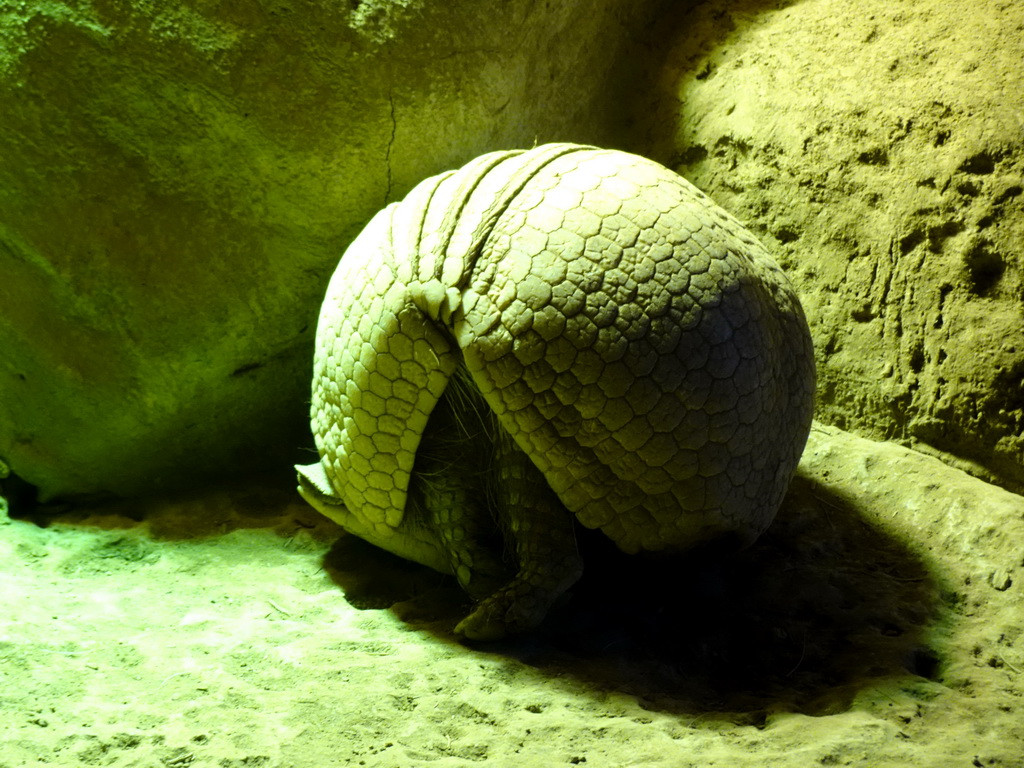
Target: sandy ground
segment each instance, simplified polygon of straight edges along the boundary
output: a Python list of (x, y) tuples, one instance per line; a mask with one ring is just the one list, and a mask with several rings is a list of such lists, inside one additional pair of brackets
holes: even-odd
[(919, 454), (816, 426), (798, 478), (775, 524), (754, 547), (730, 559), (716, 555), (654, 562), (617, 555), (585, 537), (589, 568), (584, 581), (538, 635), (478, 648), (458, 643), (449, 631), (467, 605), (453, 582), (347, 537), (283, 488), (230, 489), (189, 498), (63, 511), (45, 527), (4, 517), (0, 528), (3, 586), (0, 608), (0, 693), (4, 715), (0, 767), (31, 766), (465, 766), (482, 763), (505, 766), (925, 766), (1024, 767), (1023, 500)]

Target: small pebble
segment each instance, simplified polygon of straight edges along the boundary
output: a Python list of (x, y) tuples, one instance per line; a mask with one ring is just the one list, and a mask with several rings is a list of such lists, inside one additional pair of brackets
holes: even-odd
[(1012, 580), (1009, 574), (1004, 569), (999, 569), (989, 573), (987, 580), (990, 586), (999, 591), (1006, 591), (1012, 584)]

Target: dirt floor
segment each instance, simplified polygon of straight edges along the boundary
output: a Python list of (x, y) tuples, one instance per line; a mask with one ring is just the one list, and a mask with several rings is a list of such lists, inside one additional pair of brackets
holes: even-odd
[(1024, 500), (919, 454), (816, 425), (802, 467), (776, 523), (754, 547), (742, 553), (649, 562), (612, 553), (598, 541), (582, 537), (589, 567), (583, 582), (538, 635), (478, 648), (457, 643), (450, 630), (467, 603), (453, 582), (347, 537), (282, 487), (233, 489), (188, 498), (63, 511), (48, 522), (2, 518), (0, 540), (4, 586), (0, 600), (0, 698), (5, 722), (0, 742), (0, 767), (31, 766), (378, 766), (740, 766), (786, 768), (817, 766), (1024, 767), (1024, 561)]

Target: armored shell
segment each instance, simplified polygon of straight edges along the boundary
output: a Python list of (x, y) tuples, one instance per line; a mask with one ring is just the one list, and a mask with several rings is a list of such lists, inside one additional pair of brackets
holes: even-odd
[[(330, 282), (317, 329), (311, 416), (320, 462), (300, 469), (300, 493), (354, 534), (403, 556), (458, 575), (461, 584), (484, 600), (458, 629), (471, 637), (494, 637), (533, 626), (581, 571), (571, 537), (572, 516), (586, 527), (601, 530), (625, 551), (681, 549), (727, 534), (751, 543), (773, 520), (805, 444), (812, 415), (814, 368), (810, 335), (800, 304), (788, 280), (754, 236), (691, 184), (664, 167), (636, 155), (571, 144), (549, 144), (527, 151), (495, 152), (421, 183), (402, 201), (380, 211), (347, 250)], [(516, 562), (508, 563), (482, 541), (497, 531), (513, 545)], [(452, 461), (438, 456), (437, 444), (450, 446)], [(453, 434), (475, 446), (461, 449)], [(430, 459), (417, 452), (432, 444)]]

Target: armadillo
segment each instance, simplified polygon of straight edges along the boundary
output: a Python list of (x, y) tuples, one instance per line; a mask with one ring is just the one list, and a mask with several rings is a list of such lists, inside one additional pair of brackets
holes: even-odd
[(792, 284), (752, 233), (690, 183), (663, 166), (634, 154), (573, 144), (547, 144), (526, 150), (492, 152), (416, 185), (406, 198), (378, 212), (344, 253), (328, 285), (316, 332), (311, 421), (319, 462), (298, 468), (300, 494), (319, 511), (370, 543), (453, 576), (476, 602), (454, 631), (469, 639), (489, 640), (535, 628), (583, 572), (575, 525), (600, 530), (624, 551), (683, 551), (722, 537), (747, 546), (770, 526), (809, 436), (816, 371), (809, 328)]

